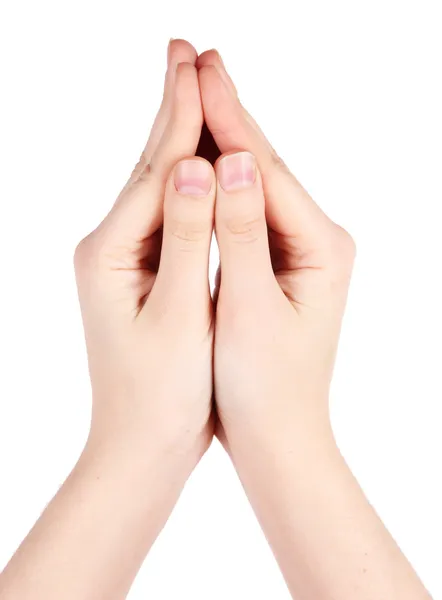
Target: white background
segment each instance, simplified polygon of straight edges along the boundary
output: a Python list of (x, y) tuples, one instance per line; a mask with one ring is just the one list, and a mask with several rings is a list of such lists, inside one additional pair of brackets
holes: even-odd
[[(76, 461), (87, 434), (90, 397), (85, 351), (72, 267), (73, 247), (103, 218), (138, 159), (160, 100), (168, 38), (188, 37), (200, 52), (216, 45), (235, 79), (243, 102), (259, 122), (277, 150), (324, 209), (352, 233), (358, 244), (358, 256), (333, 387), (332, 410), (337, 440), (366, 493), (436, 599), (442, 597), (441, 553), (442, 525), (441, 462), (442, 341), (441, 230), (442, 177), (441, 8), (439, 1), (324, 1), (220, 2), (196, 1), (2, 0), (0, 14), (1, 105), (0, 170), (0, 336), (0, 565), (4, 565)], [(129, 598), (264, 599), (286, 600), (290, 597), (230, 464), (218, 445), (214, 445), (190, 480), (180, 502), (137, 579)]]

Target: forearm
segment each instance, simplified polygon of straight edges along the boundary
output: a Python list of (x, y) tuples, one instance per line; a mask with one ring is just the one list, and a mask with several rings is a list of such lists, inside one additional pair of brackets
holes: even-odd
[(371, 600), (385, 598), (392, 600), (428, 600), (429, 596), (410, 565), (368, 502), (336, 446), (331, 432), (324, 431), (316, 438), (284, 434), (272, 436), (268, 431), (252, 439), (230, 444), (232, 455), (243, 483), (286, 579), (290, 592), (300, 600)]
[(189, 471), (185, 461), (164, 449), (153, 448), (149, 453), (135, 453), (125, 447), (108, 449), (87, 447), (70, 476), (45, 511), (0, 577), (0, 598), (7, 600), (100, 600), (119, 600), (126, 597), (131, 584), (144, 558), (166, 521), (178, 497)]

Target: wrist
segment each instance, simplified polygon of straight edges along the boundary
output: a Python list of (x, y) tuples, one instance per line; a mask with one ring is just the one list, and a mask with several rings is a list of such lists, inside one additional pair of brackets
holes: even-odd
[(301, 433), (293, 427), (293, 434), (288, 430), (270, 431), (262, 432), (258, 435), (254, 432), (242, 439), (230, 437), (227, 449), (245, 489), (260, 518), (262, 510), (267, 513), (281, 512), (288, 515), (308, 497), (308, 504), (312, 498), (328, 498), (331, 489), (335, 490), (336, 494), (347, 493), (350, 477), (350, 472), (336, 442), (330, 426), (306, 430)]
[(221, 442), (233, 459), (251, 458), (260, 456), (264, 459), (273, 460), (283, 457), (289, 457), (294, 461), (303, 461), (308, 457), (339, 454), (331, 424), (328, 408), (328, 402), (322, 402), (302, 411), (293, 411), (289, 414), (272, 414), (265, 418), (251, 418), (246, 421), (230, 419), (223, 423)]
[(106, 479), (110, 485), (124, 485), (135, 493), (145, 493), (148, 486), (154, 485), (165, 492), (179, 493), (197, 463), (196, 450), (185, 447), (180, 439), (157, 435), (146, 435), (144, 439), (138, 439), (134, 436), (117, 435), (111, 436), (98, 435), (96, 430), (92, 429), (82, 454), (75, 468), (81, 474), (95, 474), (97, 478)]
[(210, 445), (213, 434), (213, 428), (201, 418), (199, 422), (178, 421), (165, 415), (162, 419), (159, 415), (147, 419), (130, 417), (129, 419), (121, 418), (106, 421), (101, 413), (99, 419), (97, 415), (93, 415), (90, 431), (83, 455), (89, 460), (96, 456), (105, 462), (111, 461), (115, 468), (119, 464), (124, 471), (129, 465), (132, 471), (141, 473), (150, 471), (153, 465), (160, 466), (162, 471), (182, 473), (187, 477)]

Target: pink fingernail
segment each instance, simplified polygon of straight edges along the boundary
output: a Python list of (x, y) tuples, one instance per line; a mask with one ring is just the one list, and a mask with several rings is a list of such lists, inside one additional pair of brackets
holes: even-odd
[(226, 191), (233, 191), (246, 188), (251, 186), (255, 183), (256, 177), (256, 163), (255, 158), (250, 152), (241, 152), (225, 156), (219, 163), (217, 168), (219, 182), (222, 188)]
[(202, 160), (183, 160), (176, 166), (174, 176), (175, 186), (178, 192), (185, 195), (198, 196), (205, 196), (209, 194), (212, 184), (212, 174), (210, 164)]
[(170, 62), (171, 46), (171, 45), (174, 40), (174, 38), (170, 38), (167, 49), (167, 63), (169, 66)]
[(220, 53), (218, 52), (220, 51), (216, 51), (220, 62), (223, 67), (225, 68), (225, 64)]

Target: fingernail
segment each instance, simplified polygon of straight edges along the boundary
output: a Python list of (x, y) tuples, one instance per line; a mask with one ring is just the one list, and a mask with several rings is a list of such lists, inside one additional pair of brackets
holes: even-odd
[(221, 64), (225, 69), (225, 64), (220, 53), (218, 52), (220, 51), (217, 51), (218, 57)]
[(221, 159), (218, 165), (218, 179), (221, 186), (225, 191), (233, 191), (246, 188), (251, 186), (255, 183), (256, 177), (256, 162), (254, 156), (248, 152), (240, 152), (234, 154), (228, 155)]
[(167, 61), (168, 65), (170, 61), (170, 55), (171, 43), (173, 42), (174, 38), (170, 38), (167, 49)]
[(181, 162), (176, 166), (174, 175), (175, 185), (178, 192), (182, 194), (196, 196), (205, 196), (209, 194), (212, 184), (212, 176), (210, 164), (202, 160), (186, 160)]

